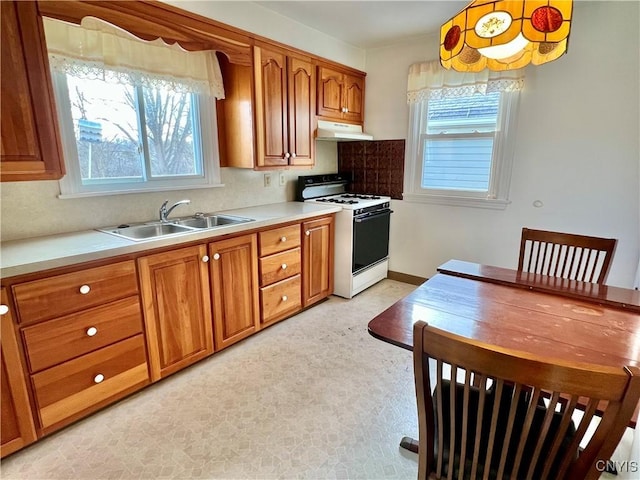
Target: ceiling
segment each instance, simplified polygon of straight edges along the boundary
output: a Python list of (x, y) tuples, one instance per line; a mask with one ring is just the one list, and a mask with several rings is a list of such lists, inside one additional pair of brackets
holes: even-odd
[(371, 0), (349, 1), (330, 0), (326, 1), (306, 1), (256, 1), (257, 4), (349, 44), (363, 49), (374, 48), (393, 44), (406, 38), (438, 32), (442, 24), (465, 7), (470, 1), (447, 0), (443, 1), (375, 1)]

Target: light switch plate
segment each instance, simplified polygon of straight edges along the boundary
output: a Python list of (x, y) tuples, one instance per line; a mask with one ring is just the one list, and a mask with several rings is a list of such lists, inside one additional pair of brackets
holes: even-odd
[(270, 187), (271, 185), (271, 173), (265, 173), (264, 176), (264, 186), (266, 187)]

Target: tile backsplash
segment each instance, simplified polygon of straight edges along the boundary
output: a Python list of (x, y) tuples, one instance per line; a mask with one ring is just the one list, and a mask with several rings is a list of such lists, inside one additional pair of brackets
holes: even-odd
[(356, 193), (384, 195), (396, 199), (402, 200), (404, 169), (405, 140), (360, 141), (354, 142), (342, 142), (338, 144), (338, 172), (350, 175), (351, 181), (351, 186), (350, 190)]

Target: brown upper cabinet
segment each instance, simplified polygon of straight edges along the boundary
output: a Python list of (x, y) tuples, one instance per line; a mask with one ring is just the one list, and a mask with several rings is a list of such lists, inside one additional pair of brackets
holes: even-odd
[(0, 180), (5, 181), (52, 180), (61, 178), (65, 172), (57, 128), (54, 99), (44, 38), (42, 19), (38, 15), (36, 3), (19, 1), (1, 1), (1, 65), (2, 71), (1, 82), (1, 121)]
[(256, 142), (257, 148), (256, 167), (312, 166), (314, 162), (314, 143), (313, 134), (315, 123), (314, 109), (315, 93), (315, 70), (311, 58), (263, 46), (254, 46), (254, 58), (256, 110)]
[(93, 16), (113, 24), (145, 40), (161, 38), (168, 44), (176, 43), (187, 50), (214, 50), (218, 52), (225, 90), (225, 100), (217, 100), (218, 132), (221, 166), (262, 169), (314, 166), (316, 116), (354, 123), (363, 123), (364, 73), (196, 14), (160, 2), (134, 1), (41, 1), (2, 1), (2, 181), (60, 179), (65, 173), (41, 16), (79, 24), (85, 16)]
[(362, 124), (364, 120), (364, 108), (365, 76), (351, 71), (342, 70), (332, 67), (321, 65), (318, 67), (317, 112), (318, 117), (345, 122)]

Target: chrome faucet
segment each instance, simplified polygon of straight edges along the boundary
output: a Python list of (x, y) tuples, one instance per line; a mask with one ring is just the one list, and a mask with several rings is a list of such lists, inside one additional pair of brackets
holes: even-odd
[(189, 204), (191, 200), (185, 199), (177, 202), (167, 209), (168, 200), (165, 201), (160, 208), (159, 212), (160, 220), (161, 222), (166, 223), (168, 222), (168, 216), (172, 211), (173, 209), (182, 204)]

